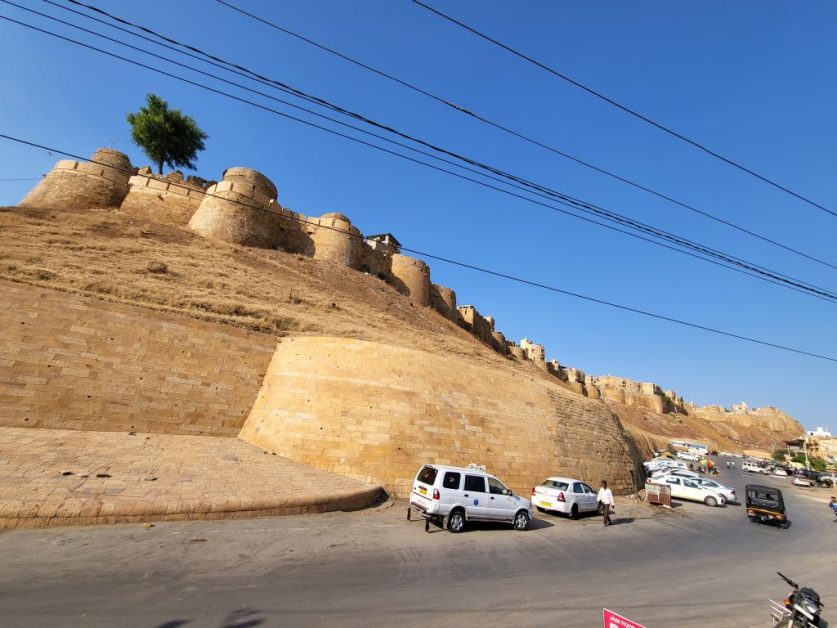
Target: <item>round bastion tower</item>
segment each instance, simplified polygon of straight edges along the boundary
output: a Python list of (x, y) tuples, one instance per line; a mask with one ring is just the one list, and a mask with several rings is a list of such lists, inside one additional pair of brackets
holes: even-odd
[(353, 268), (359, 267), (360, 248), (364, 243), (360, 232), (345, 215), (338, 213), (326, 213), (319, 218), (315, 229), (311, 237), (314, 245), (313, 259), (329, 261)]
[(90, 162), (67, 160), (58, 161), (53, 168), (19, 204), (22, 207), (36, 207), (56, 209), (77, 209), (119, 207), (128, 192), (128, 181), (135, 171), (128, 157), (124, 153), (108, 148), (99, 148), (93, 155)]
[(430, 305), (430, 275), (429, 268), (425, 262), (411, 257), (399, 254), (392, 254), (391, 272), (393, 283), (399, 291), (407, 294), (415, 305), (425, 306)]
[(279, 227), (279, 210), (271, 207), (271, 202), (277, 198), (277, 188), (268, 178), (255, 170), (242, 167), (235, 167), (225, 170), (221, 181), (207, 188), (205, 197), (188, 223), (190, 229), (205, 237), (215, 238), (236, 244), (261, 248), (275, 248), (279, 243), (281, 233)]

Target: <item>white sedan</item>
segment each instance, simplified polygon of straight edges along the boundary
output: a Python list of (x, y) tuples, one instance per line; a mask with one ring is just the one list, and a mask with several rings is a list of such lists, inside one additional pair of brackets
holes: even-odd
[(587, 484), (579, 480), (560, 477), (551, 477), (532, 489), (531, 502), (539, 511), (559, 512), (568, 515), (574, 519), (584, 512), (594, 512), (598, 509), (597, 493)]
[(714, 480), (707, 478), (700, 478), (697, 480), (700, 485), (716, 492), (723, 496), (727, 503), (737, 503), (737, 497), (735, 491), (735, 489), (724, 485)]
[(671, 475), (690, 478), (697, 479), (702, 477), (700, 473), (694, 471), (679, 469), (665, 469), (667, 470), (656, 471), (651, 474), (651, 477), (655, 478), (664, 476)]
[(678, 499), (702, 502), (708, 506), (714, 507), (725, 504), (726, 500), (723, 495), (719, 492), (703, 486), (699, 485), (699, 479), (687, 478), (671, 475), (667, 475), (659, 478), (651, 478), (646, 481), (649, 483), (663, 485), (668, 485), (671, 490), (671, 496)]

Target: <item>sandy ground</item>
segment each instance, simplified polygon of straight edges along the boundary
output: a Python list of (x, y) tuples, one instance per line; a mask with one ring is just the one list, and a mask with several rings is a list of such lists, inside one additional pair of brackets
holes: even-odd
[(364, 508), (376, 503), (384, 496), (381, 488), (325, 472), (268, 453), (235, 438), (17, 428), (0, 428), (0, 527), (34, 527), (139, 521), (234, 518), (264, 515), (280, 515)]

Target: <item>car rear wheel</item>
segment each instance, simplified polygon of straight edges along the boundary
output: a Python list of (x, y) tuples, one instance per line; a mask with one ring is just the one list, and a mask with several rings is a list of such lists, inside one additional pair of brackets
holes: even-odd
[(459, 533), (463, 531), (465, 527), (465, 516), (464, 511), (460, 509), (453, 510), (448, 517), (447, 528), (451, 533)]
[(579, 516), (579, 512), (577, 504), (573, 504), (571, 508), (571, 510), (569, 514), (570, 519), (576, 520)]
[(524, 511), (519, 511), (515, 516), (513, 522), (513, 526), (515, 530), (520, 531), (524, 531), (528, 529), (530, 521), (528, 514)]
[(714, 507), (718, 505), (717, 499), (711, 496), (709, 496), (705, 498), (704, 502), (707, 506)]

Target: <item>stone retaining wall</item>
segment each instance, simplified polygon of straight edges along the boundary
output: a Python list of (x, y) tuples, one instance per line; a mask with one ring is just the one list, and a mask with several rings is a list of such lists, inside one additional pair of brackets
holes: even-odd
[(107, 431), (141, 431), (174, 434), (237, 435), (253, 403), (276, 343), (273, 336), (120, 304), (0, 280), (0, 420), (0, 427), (42, 427)]
[(284, 339), (279, 343), (258, 397), (239, 437), (287, 458), (364, 481), (380, 483), (397, 496), (405, 496), (421, 463), (464, 465), (482, 463), (524, 495), (547, 476), (567, 474), (594, 483), (606, 478), (619, 493), (634, 490), (638, 476), (635, 452), (616, 417), (603, 403), (582, 397), (542, 378), (529, 376), (514, 369), (493, 369), (418, 351), (351, 339), (309, 337)]

